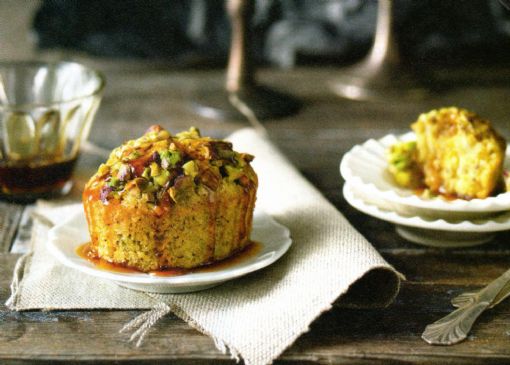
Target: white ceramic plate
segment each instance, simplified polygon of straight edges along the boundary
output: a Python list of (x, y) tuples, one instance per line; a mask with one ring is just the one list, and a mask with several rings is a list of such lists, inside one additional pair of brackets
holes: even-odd
[(462, 247), (476, 245), (490, 241), (493, 237), (495, 232), (509, 230), (510, 228), (510, 211), (504, 212), (489, 219), (447, 221), (443, 219), (434, 219), (418, 216), (406, 216), (390, 210), (385, 210), (375, 205), (366, 202), (357, 194), (350, 182), (344, 183), (343, 193), (345, 198), (349, 204), (364, 213), (380, 219), (397, 225), (397, 232), (410, 241), (431, 246), (442, 247)]
[[(413, 214), (437, 218), (444, 217), (463, 219), (470, 219), (493, 215), (498, 212), (510, 209), (510, 193), (503, 193), (496, 196), (483, 199), (461, 200), (463, 199), (447, 200), (440, 197), (428, 199), (417, 196), (412, 190), (397, 187), (387, 169), (386, 151), (389, 147), (398, 141), (415, 139), (415, 134), (411, 132), (400, 136), (388, 135), (378, 140), (371, 139), (360, 145), (355, 146), (343, 156), (340, 166), (340, 171), (343, 178), (350, 183), (354, 190), (366, 201), (384, 208), (389, 208), (402, 214)], [(510, 148), (507, 148), (505, 163), (505, 168), (510, 167)]]
[(143, 273), (127, 273), (113, 272), (100, 269), (87, 260), (80, 257), (76, 252), (78, 246), (90, 240), (86, 220), (83, 213), (77, 214), (66, 221), (52, 228), (49, 232), (49, 251), (64, 265), (90, 275), (105, 279), (111, 280), (118, 284), (132, 289), (150, 292), (165, 293), (182, 293), (203, 290), (268, 266), (280, 258), (290, 247), (292, 243), (289, 230), (284, 226), (278, 223), (268, 215), (256, 210), (254, 216), (252, 240), (262, 243), (262, 248), (257, 254), (227, 268), (219, 269), (218, 271), (190, 273), (178, 276), (154, 276)]

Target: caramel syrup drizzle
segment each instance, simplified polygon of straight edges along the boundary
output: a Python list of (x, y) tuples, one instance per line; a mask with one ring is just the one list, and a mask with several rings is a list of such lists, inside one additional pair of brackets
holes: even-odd
[[(167, 277), (184, 275), (189, 273), (212, 272), (218, 271), (230, 268), (239, 264), (257, 255), (262, 250), (262, 245), (260, 242), (252, 241), (243, 249), (226, 259), (209, 264), (196, 268), (191, 269), (177, 268), (169, 268), (162, 270), (158, 270), (147, 272), (147, 275)], [(144, 273), (140, 271), (120, 264), (112, 263), (106, 260), (96, 257), (92, 251), (90, 242), (82, 244), (76, 249), (77, 255), (86, 260), (92, 263), (99, 269), (112, 272), (123, 273)]]

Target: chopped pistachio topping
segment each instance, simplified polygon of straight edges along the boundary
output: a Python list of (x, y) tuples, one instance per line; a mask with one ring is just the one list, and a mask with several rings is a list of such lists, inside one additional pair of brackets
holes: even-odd
[(255, 180), (256, 176), (249, 166), (252, 156), (233, 151), (231, 143), (206, 137), (201, 137), (199, 130), (193, 127), (174, 136), (159, 126), (152, 126), (143, 136), (135, 140), (128, 141), (121, 146), (113, 150), (107, 162), (99, 167), (96, 177), (98, 182), (103, 181), (102, 200), (115, 199), (122, 199), (124, 194), (135, 194), (139, 197), (145, 196), (148, 202), (156, 204), (165, 197), (176, 203), (184, 201), (191, 194), (199, 194), (214, 191), (220, 186), (222, 180), (242, 185)]
[(180, 140), (185, 139), (197, 139), (201, 137), (200, 131), (195, 127), (191, 127), (188, 131), (184, 131), (176, 134), (176, 138)]

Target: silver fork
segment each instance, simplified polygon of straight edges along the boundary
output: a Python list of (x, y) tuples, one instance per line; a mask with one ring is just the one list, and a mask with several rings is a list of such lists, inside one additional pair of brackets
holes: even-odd
[[(455, 297), (451, 300), (451, 304), (456, 308), (460, 308), (469, 304), (473, 303), (475, 299), (479, 292), (465, 292)], [(491, 303), (487, 309), (490, 309), (494, 307), (510, 296), (510, 281), (505, 284), (505, 285), (496, 296)]]
[[(509, 283), (510, 279), (510, 270), (507, 271), (484, 288), (470, 297), (467, 301), (464, 295), (459, 302), (465, 304), (446, 316), (426, 327), (422, 335), (422, 339), (430, 344), (439, 345), (451, 345), (459, 342), (465, 339), (476, 319), (499, 298), (498, 295)], [(508, 294), (502, 293), (500, 301), (504, 299)]]

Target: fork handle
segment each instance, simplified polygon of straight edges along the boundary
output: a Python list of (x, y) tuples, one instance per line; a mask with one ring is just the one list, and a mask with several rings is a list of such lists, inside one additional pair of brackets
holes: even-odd
[(435, 345), (451, 345), (460, 342), (466, 338), (475, 321), (480, 315), (489, 305), (490, 303), (486, 302), (482, 302), (460, 308), (439, 320), (427, 326), (422, 335), (422, 339), (426, 341), (427, 343)]
[(426, 327), (421, 338), (430, 344), (441, 345), (451, 345), (459, 342), (465, 339), (475, 321), (482, 312), (489, 307), (496, 297), (507, 284), (510, 279), (510, 269), (489, 284), (476, 295), (471, 303), (454, 311), (448, 315)]

